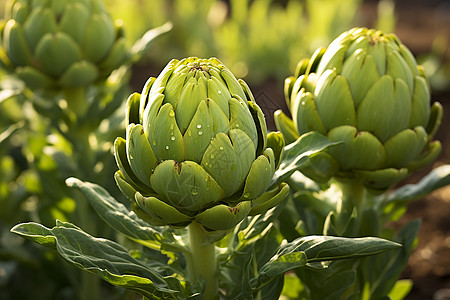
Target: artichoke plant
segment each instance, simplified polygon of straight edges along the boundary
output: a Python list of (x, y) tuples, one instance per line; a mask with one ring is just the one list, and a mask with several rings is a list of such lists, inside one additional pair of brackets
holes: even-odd
[(294, 141), (298, 136), (310, 131), (315, 131), (327, 136), (330, 140), (341, 143), (318, 155), (311, 157), (309, 163), (302, 170), (304, 174), (316, 180), (325, 181), (332, 177), (358, 179), (366, 187), (377, 190), (383, 190), (403, 179), (412, 171), (419, 168), (432, 161), (440, 151), (440, 142), (431, 140), (442, 120), (442, 106), (436, 102), (430, 107), (430, 89), (423, 71), (408, 48), (394, 35), (367, 28), (355, 28), (342, 34), (331, 43), (328, 48), (318, 49), (310, 59), (305, 59), (299, 62), (295, 75), (285, 80), (285, 97), (292, 116), (292, 120), (280, 111), (275, 112), (275, 120), (278, 129), (282, 131), (287, 143)]
[(172, 59), (157, 78), (149, 78), (141, 94), (135, 93), (128, 98), (126, 117), (126, 139), (117, 138), (114, 145), (116, 162), (119, 168), (114, 177), (120, 189), (132, 202), (132, 209), (142, 218), (153, 225), (169, 225), (183, 227), (195, 221), (208, 230), (229, 230), (249, 215), (259, 214), (274, 206), (289, 193), (286, 183), (266, 191), (279, 164), (284, 144), (282, 134), (273, 132), (267, 135), (266, 123), (262, 112), (244, 81), (236, 79), (229, 70), (216, 59), (185, 58), (181, 60)]
[(6, 13), (6, 19), (1, 29), (1, 63), (7, 68), (14, 71), (26, 84), (30, 89), (47, 88), (63, 89), (82, 87), (95, 82), (103, 80), (114, 70), (130, 59), (130, 52), (124, 37), (120, 22), (114, 22), (106, 9), (102, 0), (13, 0)]

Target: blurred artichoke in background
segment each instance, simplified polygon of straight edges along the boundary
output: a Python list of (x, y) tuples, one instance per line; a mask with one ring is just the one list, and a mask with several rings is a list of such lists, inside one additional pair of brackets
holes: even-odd
[(344, 33), (332, 42), (327, 49), (318, 49), (310, 59), (305, 59), (299, 62), (295, 76), (287, 78), (285, 82), (285, 96), (292, 115), (292, 121), (280, 111), (275, 113), (277, 128), (282, 131), (287, 143), (294, 141), (298, 136), (310, 131), (316, 131), (328, 136), (330, 140), (343, 143), (311, 158), (309, 164), (303, 168), (302, 172), (315, 180), (325, 181), (333, 177), (356, 178), (369, 188), (381, 190), (385, 189), (406, 177), (409, 173), (429, 163), (438, 155), (441, 147), (439, 141), (431, 141), (441, 122), (442, 116), (442, 106), (436, 102), (430, 107), (430, 89), (421, 67), (416, 62), (410, 50), (393, 34), (387, 34), (372, 29), (355, 28)]
[(130, 53), (121, 28), (120, 22), (114, 22), (108, 13), (102, 0), (13, 0), (12, 4), (6, 14), (5, 22), (1, 29), (1, 40), (0, 59), (4, 67), (14, 71), (26, 84), (30, 89), (45, 88), (73, 88), (82, 87), (98, 81), (104, 80), (114, 70), (130, 59)]
[(280, 162), (284, 142), (281, 133), (267, 133), (265, 120), (261, 110), (254, 101), (252, 94), (245, 82), (235, 78), (230, 71), (215, 58), (205, 59), (187, 58), (182, 60), (172, 60), (157, 78), (149, 78), (141, 94), (135, 93), (128, 98), (126, 119), (127, 127), (126, 140), (120, 137), (115, 140), (115, 157), (120, 170), (116, 172), (115, 178), (121, 191), (133, 201), (132, 208), (141, 218), (154, 225), (170, 225), (184, 227), (194, 220), (209, 230), (227, 230), (232, 228), (247, 216), (262, 213), (274, 206), (288, 194), (288, 186), (283, 184), (265, 193)]

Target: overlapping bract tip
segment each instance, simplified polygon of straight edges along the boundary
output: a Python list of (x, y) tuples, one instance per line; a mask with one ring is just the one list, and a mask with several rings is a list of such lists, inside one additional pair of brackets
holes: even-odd
[(431, 141), (441, 122), (443, 109), (439, 103), (430, 104), (430, 91), (428, 82), (410, 50), (393, 34), (387, 34), (377, 30), (364, 28), (355, 28), (340, 35), (326, 48), (320, 48), (309, 58), (299, 62), (295, 75), (285, 80), (285, 90), (286, 100), (292, 115), (292, 121), (280, 111), (275, 114), (276, 127), (282, 131), (287, 142), (291, 142), (306, 132), (315, 131), (327, 135), (330, 140), (343, 142), (341, 145), (331, 148), (323, 155), (315, 159), (327, 168), (328, 172), (314, 171), (311, 165), (305, 172), (311, 177), (326, 180), (334, 176), (358, 178), (369, 188), (383, 190), (401, 180), (413, 171), (431, 162), (440, 152), (440, 143)]
[(203, 59), (191, 57), (180, 60), (171, 60), (157, 78), (149, 78), (141, 94), (134, 93), (128, 98), (126, 115), (127, 129), (126, 139), (118, 138), (115, 143), (115, 155), (119, 170), (115, 176), (119, 187), (134, 203), (134, 209), (150, 223), (157, 225), (185, 226), (194, 220), (209, 230), (229, 230), (250, 214), (262, 213), (284, 199), (288, 191), (287, 185), (281, 185), (270, 191), (266, 191), (280, 162), (284, 141), (280, 133), (267, 133), (264, 116), (244, 81), (238, 80), (217, 58)]
[(83, 87), (95, 82), (105, 80), (111, 72), (131, 59), (129, 48), (123, 34), (121, 22), (114, 22), (101, 0), (85, 0), (81, 1), (71, 0), (64, 1), (56, 0), (39, 1), (25, 0), (14, 0), (6, 16), (6, 23), (1, 33), (1, 49), (5, 55), (1, 56), (2, 64), (14, 72), (32, 89), (71, 88)]

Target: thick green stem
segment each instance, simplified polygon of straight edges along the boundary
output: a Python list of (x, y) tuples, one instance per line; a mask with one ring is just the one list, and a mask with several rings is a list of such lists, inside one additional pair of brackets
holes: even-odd
[(218, 299), (217, 263), (214, 243), (210, 243), (207, 239), (207, 234), (202, 226), (194, 221), (188, 226), (189, 242), (190, 256), (187, 257), (188, 277), (189, 281), (195, 284), (200, 278), (204, 278), (207, 282), (204, 296), (203, 299)]
[[(92, 150), (89, 141), (89, 137), (91, 130), (83, 124), (79, 124), (79, 120), (83, 118), (86, 114), (88, 105), (86, 97), (86, 92), (85, 88), (64, 89), (64, 96), (67, 103), (67, 107), (73, 122), (69, 128), (68, 135), (72, 144), (73, 148), (75, 162), (79, 168), (76, 176), (80, 177), (84, 180), (90, 180), (92, 176), (95, 160), (95, 154)], [(83, 195), (75, 192), (74, 196), (77, 203), (77, 212), (80, 226), (94, 236), (97, 230), (95, 219), (92, 218), (93, 212)], [(98, 299), (100, 296), (100, 281), (97, 275), (86, 272), (82, 272), (81, 276), (81, 289), (80, 293), (81, 299)]]
[(87, 110), (87, 106), (86, 92), (85, 88), (72, 88), (70, 89), (66, 89), (63, 91), (65, 99), (67, 103), (68, 108), (74, 113), (76, 117), (84, 116)]
[(337, 204), (336, 211), (337, 215), (336, 224), (339, 230), (340, 235), (346, 231), (348, 223), (356, 207), (356, 223), (352, 226), (354, 226), (352, 235), (358, 234), (362, 211), (367, 194), (367, 190), (361, 183), (354, 181), (347, 181), (343, 180), (337, 182), (342, 192), (342, 196), (339, 200)]

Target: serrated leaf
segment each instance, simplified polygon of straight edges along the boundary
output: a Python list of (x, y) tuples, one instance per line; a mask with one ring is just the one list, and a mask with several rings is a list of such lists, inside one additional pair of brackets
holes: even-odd
[(309, 263), (350, 258), (356, 258), (380, 253), (400, 247), (397, 243), (374, 237), (358, 238), (348, 238), (328, 236), (307, 236), (295, 240), (280, 247), (276, 255), (259, 270), (259, 275), (252, 279), (252, 287), (256, 290), (266, 285), (273, 278), (289, 270), (300, 267), (304, 267)]
[(279, 184), (287, 178), (304, 164), (311, 155), (321, 152), (332, 146), (340, 144), (337, 142), (332, 142), (325, 136), (317, 132), (309, 132), (299, 137), (295, 142), (284, 147), (284, 150), (279, 169), (275, 173), (271, 185)]
[(167, 281), (172, 279), (167, 279), (150, 269), (145, 265), (128, 254), (127, 250), (120, 245), (110, 240), (99, 238), (95, 238), (91, 236), (72, 224), (58, 221), (56, 226), (50, 229), (36, 223), (30, 223), (20, 224), (14, 227), (11, 232), (33, 240), (44, 245), (55, 248), (64, 259), (81, 269), (96, 273), (104, 280), (112, 284), (133, 290), (141, 294), (150, 299), (179, 299), (177, 295), (179, 291), (171, 289)]

